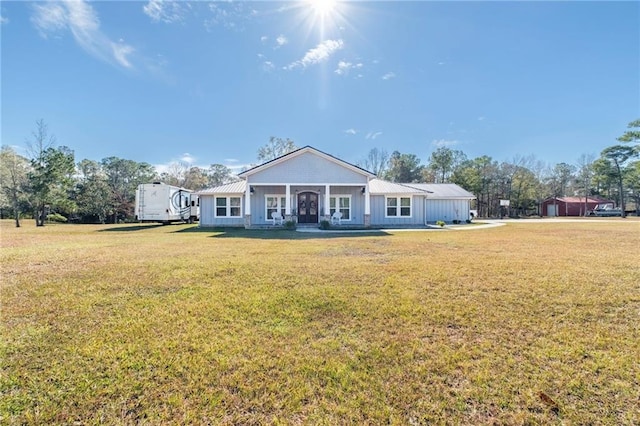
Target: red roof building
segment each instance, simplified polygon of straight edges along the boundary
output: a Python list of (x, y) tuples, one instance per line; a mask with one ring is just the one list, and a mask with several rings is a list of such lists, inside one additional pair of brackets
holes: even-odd
[(585, 209), (585, 197), (554, 197), (543, 200), (542, 204), (542, 216), (548, 216), (552, 217), (559, 216), (584, 216), (589, 211), (594, 209), (598, 204), (613, 203), (613, 201), (597, 197), (588, 197), (586, 201), (586, 212)]

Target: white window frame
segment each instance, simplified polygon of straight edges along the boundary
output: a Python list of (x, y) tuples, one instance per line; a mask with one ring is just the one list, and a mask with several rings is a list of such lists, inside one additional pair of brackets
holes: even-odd
[(269, 215), (268, 198), (277, 198), (277, 210), (279, 210), (283, 218), (285, 217), (286, 207), (286, 194), (265, 194), (265, 220), (272, 220), (271, 216)]
[[(411, 218), (413, 213), (413, 196), (385, 196), (385, 218)], [(396, 215), (388, 215), (388, 208), (393, 206), (389, 206), (388, 201), (390, 199), (396, 199)], [(408, 206), (402, 206), (402, 200), (408, 198), (409, 200), (409, 215), (401, 215), (402, 208), (406, 208)]]
[[(351, 221), (353, 216), (352, 201), (352, 194), (330, 194), (329, 201), (329, 216), (332, 216), (336, 209), (337, 208), (340, 210), (339, 198), (345, 198), (349, 200), (349, 208), (348, 206), (349, 214), (349, 218), (345, 220), (344, 214), (341, 220), (347, 222)], [(335, 206), (332, 210), (331, 205), (331, 199), (335, 199)]]
[[(242, 196), (214, 196), (214, 217), (219, 218), (242, 218)], [(231, 214), (232, 205), (231, 207), (231, 199), (239, 199), (239, 206), (233, 206), (233, 208), (239, 208), (239, 215), (233, 217)], [(217, 201), (220, 199), (225, 199), (225, 215), (218, 215), (218, 208), (222, 208), (224, 206), (218, 206)]]

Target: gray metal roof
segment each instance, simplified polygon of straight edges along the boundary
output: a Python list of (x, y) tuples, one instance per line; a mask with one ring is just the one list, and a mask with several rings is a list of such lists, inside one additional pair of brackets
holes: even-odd
[(244, 193), (246, 190), (246, 181), (242, 180), (212, 188), (210, 188), (197, 192), (198, 195), (223, 194), (229, 194)]
[(418, 189), (431, 192), (428, 197), (431, 199), (474, 199), (477, 197), (456, 184), (448, 183), (441, 184), (429, 183), (409, 183), (407, 184), (403, 184)]
[(369, 192), (372, 194), (420, 194), (427, 195), (427, 192), (421, 189), (413, 187), (408, 186), (408, 184), (402, 184), (390, 182), (379, 179), (373, 179), (369, 181)]

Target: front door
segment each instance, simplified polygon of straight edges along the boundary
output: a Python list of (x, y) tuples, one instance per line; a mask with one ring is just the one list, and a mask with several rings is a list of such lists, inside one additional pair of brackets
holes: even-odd
[(298, 223), (318, 223), (318, 194), (311, 192), (305, 192), (298, 194)]

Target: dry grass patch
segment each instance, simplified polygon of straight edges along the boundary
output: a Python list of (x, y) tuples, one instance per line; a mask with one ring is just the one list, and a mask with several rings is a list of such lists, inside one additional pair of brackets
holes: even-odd
[(56, 225), (38, 229), (28, 224), (19, 230), (2, 221), (2, 341), (0, 345), (0, 422), (9, 424), (182, 423), (243, 424), (433, 424), (636, 424), (640, 422), (640, 332), (640, 264), (637, 252), (639, 221), (521, 224), (470, 232), (404, 232), (393, 235), (314, 235), (283, 231), (200, 231), (187, 225), (161, 227)]

